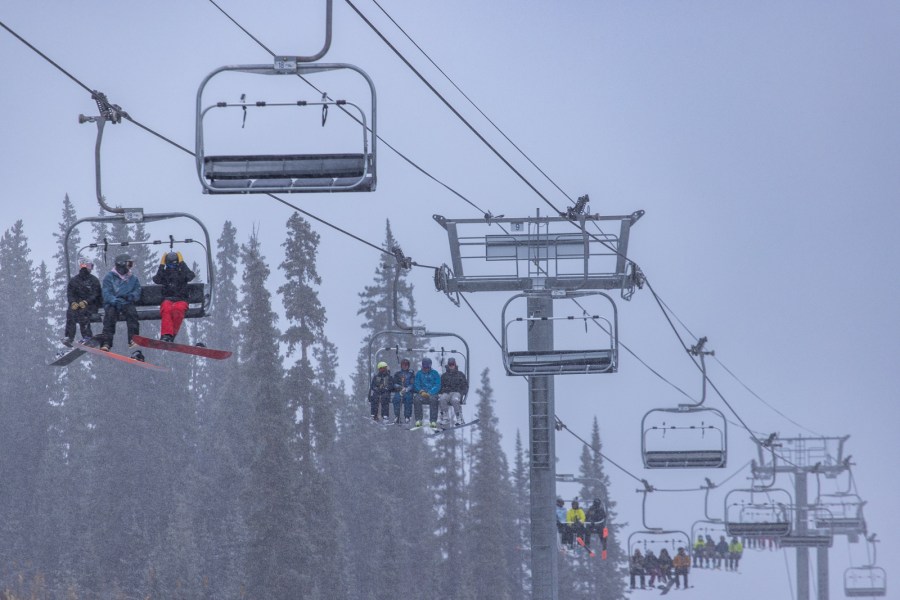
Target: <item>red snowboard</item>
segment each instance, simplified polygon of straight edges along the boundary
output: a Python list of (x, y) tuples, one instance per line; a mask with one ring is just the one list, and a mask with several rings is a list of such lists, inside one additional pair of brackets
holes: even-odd
[(134, 335), (132, 339), (136, 343), (141, 346), (149, 348), (172, 351), (209, 358), (220, 360), (228, 358), (232, 355), (231, 351), (220, 350), (171, 342), (167, 342), (138, 335)]
[(78, 349), (88, 353), (102, 356), (114, 359), (137, 366), (152, 370), (161, 371), (168, 371), (168, 368), (138, 360), (119, 354), (108, 351), (99, 350), (99, 348), (85, 345), (79, 342), (77, 342), (73, 345)]

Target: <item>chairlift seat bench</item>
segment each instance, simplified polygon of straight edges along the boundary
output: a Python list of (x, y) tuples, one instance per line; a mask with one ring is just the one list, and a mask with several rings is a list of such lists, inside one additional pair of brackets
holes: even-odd
[(359, 191), (372, 191), (375, 181), (372, 172), (370, 155), (355, 154), (248, 155), (236, 156), (205, 156), (203, 160), (204, 176), (215, 191), (236, 193), (252, 191), (257, 188), (276, 188), (285, 192), (302, 191), (307, 188), (330, 188), (334, 191), (350, 190)]
[[(162, 301), (162, 286), (154, 284), (141, 285), (141, 297), (135, 304), (139, 320), (158, 320), (160, 316), (159, 308)], [(189, 283), (188, 288), (188, 301), (189, 307), (185, 314), (185, 318), (196, 318), (204, 316), (205, 283)], [(102, 322), (105, 310), (101, 309), (90, 317), (92, 322)], [(120, 313), (117, 320), (122, 321), (126, 320), (124, 314)]]
[(508, 372), (519, 375), (545, 375), (585, 373), (584, 374), (615, 372), (616, 368), (614, 357), (615, 353), (613, 349), (608, 348), (597, 350), (565, 350), (543, 351), (514, 351), (508, 353)]
[(726, 461), (725, 453), (720, 450), (674, 450), (670, 451), (646, 451), (644, 456), (645, 468), (674, 468), (678, 467), (687, 468), (714, 468), (724, 466)]

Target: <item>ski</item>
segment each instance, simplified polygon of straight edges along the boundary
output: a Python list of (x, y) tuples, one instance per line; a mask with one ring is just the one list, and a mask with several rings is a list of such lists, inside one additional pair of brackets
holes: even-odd
[(479, 419), (475, 419), (473, 420), (459, 425), (455, 425), (446, 427), (440, 427), (440, 425), (434, 429), (434, 435), (439, 434), (459, 429), (473, 425), (477, 424), (479, 421)]
[(102, 356), (145, 368), (150, 370), (161, 371), (169, 371), (164, 367), (122, 355), (108, 351), (104, 351), (95, 347), (85, 345), (78, 341), (75, 345), (77, 349), (88, 353)]
[(155, 349), (171, 351), (214, 359), (219, 360), (228, 358), (232, 355), (231, 351), (206, 348), (205, 346), (195, 346), (171, 342), (167, 342), (138, 335), (134, 335), (132, 339), (136, 343), (141, 346)]
[(595, 553), (590, 547), (585, 544), (584, 540), (580, 536), (576, 536), (576, 540), (578, 544), (588, 552), (590, 557), (595, 557)]

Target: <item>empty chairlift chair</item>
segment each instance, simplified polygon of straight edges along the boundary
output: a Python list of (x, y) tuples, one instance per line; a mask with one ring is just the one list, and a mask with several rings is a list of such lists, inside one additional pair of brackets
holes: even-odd
[[(368, 75), (358, 67), (342, 63), (322, 64), (297, 62), (293, 57), (277, 57), (272, 65), (251, 65), (223, 66), (208, 75), (198, 89), (196, 104), (196, 167), (204, 192), (214, 194), (327, 192), (373, 191), (376, 186), (376, 99), (374, 85)], [(332, 100), (324, 94), (322, 100), (256, 101), (225, 102), (221, 101), (204, 104), (204, 92), (211, 80), (222, 73), (236, 73), (286, 76), (301, 84), (307, 76), (328, 71), (352, 71), (362, 76), (369, 87), (369, 109), (345, 100)], [(279, 112), (277, 134), (288, 138), (278, 143), (276, 151), (259, 153), (213, 154), (207, 146), (210, 135), (207, 119), (213, 110), (241, 108), (242, 113), (234, 113), (244, 128), (248, 113), (266, 110)], [(318, 148), (298, 148), (305, 139), (303, 129), (318, 125), (318, 111), (322, 112), (321, 127), (326, 126), (329, 109), (347, 119), (359, 126), (359, 145), (354, 152), (320, 152)], [(317, 112), (305, 121), (290, 120), (290, 111)], [(269, 145), (273, 140), (255, 139), (256, 144)], [(339, 145), (344, 148), (349, 141), (340, 136)], [(286, 153), (281, 150), (286, 147), (292, 149)]]

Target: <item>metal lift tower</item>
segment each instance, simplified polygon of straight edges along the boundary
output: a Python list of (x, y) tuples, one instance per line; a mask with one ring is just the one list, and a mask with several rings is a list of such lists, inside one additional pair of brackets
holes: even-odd
[[(640, 272), (626, 257), (631, 226), (644, 214), (642, 210), (626, 216), (605, 216), (581, 214), (588, 200), (586, 195), (566, 214), (551, 217), (495, 218), (455, 220), (434, 214), (434, 218), (448, 233), (452, 265), (439, 268), (435, 279), (437, 288), (452, 298), (466, 292), (517, 292), (503, 307), (502, 353), (507, 374), (527, 376), (529, 392), (530, 475), (531, 479), (530, 504), (533, 600), (557, 600), (558, 594), (557, 536), (555, 513), (555, 430), (554, 375), (571, 374), (611, 373), (617, 370), (618, 349), (615, 304), (603, 290), (619, 290), (626, 300), (642, 282)], [(582, 322), (590, 332), (590, 342), (577, 349), (558, 349), (554, 340), (554, 322)], [(554, 317), (554, 301), (566, 302), (567, 307), (577, 306), (577, 316)], [(516, 305), (516, 300), (525, 300), (525, 317), (507, 318), (506, 311)], [(599, 300), (606, 313), (588, 311), (587, 305)], [(528, 344), (525, 350), (511, 350), (516, 341)]]
[(789, 535), (780, 538), (781, 547), (792, 547), (796, 548), (797, 600), (810, 600), (809, 575), (810, 571), (809, 550), (815, 547), (817, 554), (817, 600), (829, 600), (829, 573), (828, 552), (835, 534), (857, 535), (865, 531), (855, 531), (851, 528), (835, 529), (836, 519), (830, 512), (822, 512), (826, 509), (808, 502), (808, 474), (823, 475), (832, 479), (849, 469), (849, 458), (844, 457), (844, 444), (848, 437), (811, 437), (781, 438), (775, 437), (758, 444), (759, 462), (754, 461), (752, 468), (754, 477), (762, 479), (774, 478), (777, 473), (792, 474), (794, 482), (793, 526)]

